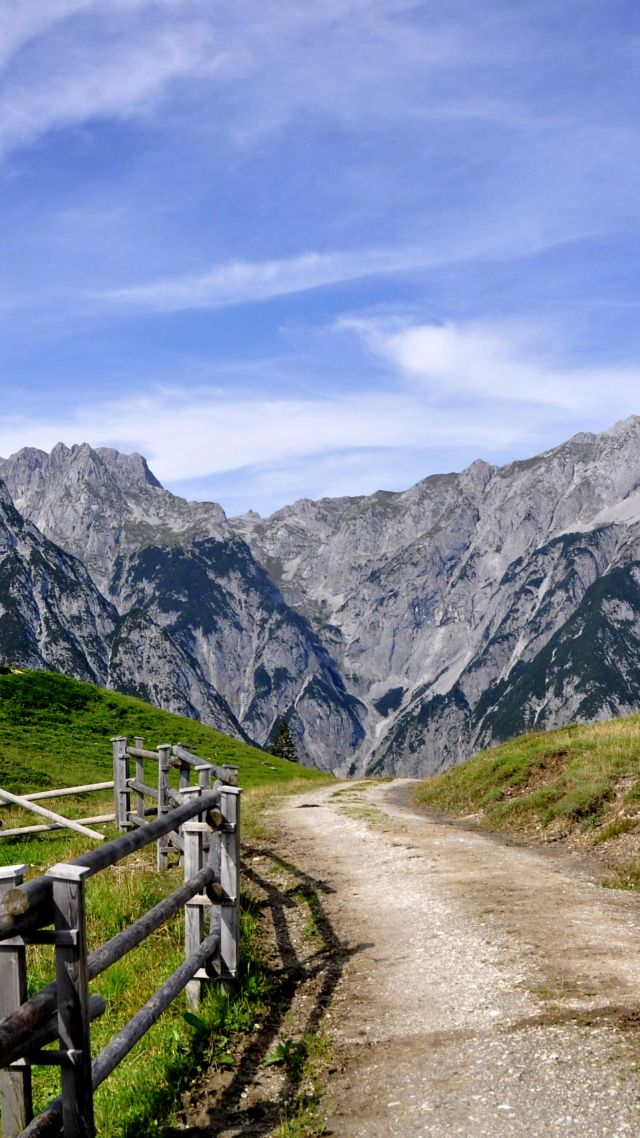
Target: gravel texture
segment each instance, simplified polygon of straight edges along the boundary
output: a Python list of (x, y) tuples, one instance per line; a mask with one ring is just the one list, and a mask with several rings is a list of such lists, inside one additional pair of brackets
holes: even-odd
[(561, 1134), (569, 1138), (620, 1138), (640, 1132), (638, 1062), (640, 1058), (640, 903), (637, 896), (599, 888), (581, 866), (424, 817), (401, 801), (409, 801), (410, 782), (398, 780), (375, 786), (318, 790), (287, 802), (279, 814), (288, 858), (324, 884), (323, 907), (345, 952), (345, 962), (321, 1024), (333, 1043), (334, 1069), (328, 1089), (326, 1133), (346, 1138), (418, 1138), (541, 1136)]

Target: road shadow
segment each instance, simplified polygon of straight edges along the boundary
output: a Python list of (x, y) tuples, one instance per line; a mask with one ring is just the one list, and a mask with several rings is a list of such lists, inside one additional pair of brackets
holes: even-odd
[[(248, 903), (253, 911), (259, 910), (275, 953), (270, 973), (275, 983), (270, 1011), (246, 1042), (235, 1070), (204, 1074), (201, 1089), (193, 1088), (185, 1122), (179, 1129), (162, 1131), (166, 1138), (211, 1138), (216, 1135), (267, 1137), (283, 1120), (288, 1103), (300, 1100), (301, 1083), (304, 1077), (305, 1040), (318, 1032), (348, 961), (370, 944), (351, 944), (340, 939), (327, 913), (325, 898), (335, 892), (325, 881), (306, 872), (267, 846), (242, 846), (242, 875), (251, 896)], [(288, 1061), (276, 1073), (263, 1065), (278, 1041), (295, 1033)], [(313, 930), (301, 935), (301, 924)]]

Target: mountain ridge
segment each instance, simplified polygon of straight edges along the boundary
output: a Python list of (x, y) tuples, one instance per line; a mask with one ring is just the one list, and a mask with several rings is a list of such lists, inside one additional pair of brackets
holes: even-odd
[[(312, 501), (303, 498), (265, 518), (252, 512), (230, 519), (216, 503), (190, 503), (163, 489), (142, 458), (103, 448), (57, 446), (50, 455), (28, 448), (0, 462), (0, 472), (23, 515), (66, 551), (82, 559), (95, 584), (122, 621), (132, 609), (144, 614), (192, 667), (192, 690), (207, 682), (252, 739), (265, 744), (278, 716), (287, 716), (306, 761), (343, 772), (427, 773), (461, 760), (478, 745), (499, 740), (508, 723), (557, 725), (564, 715), (588, 709), (593, 718), (627, 710), (640, 695), (640, 684), (620, 672), (609, 700), (596, 676), (588, 681), (576, 642), (559, 680), (547, 650), (590, 595), (590, 635), (621, 644), (622, 609), (598, 594), (596, 583), (614, 572), (627, 581), (635, 630), (635, 565), (640, 559), (640, 418), (633, 416), (599, 434), (581, 433), (541, 454), (496, 467), (479, 458), (461, 473), (430, 475), (407, 490)], [(582, 701), (567, 694), (582, 684), (594, 689)], [(538, 691), (547, 682), (542, 707)]]

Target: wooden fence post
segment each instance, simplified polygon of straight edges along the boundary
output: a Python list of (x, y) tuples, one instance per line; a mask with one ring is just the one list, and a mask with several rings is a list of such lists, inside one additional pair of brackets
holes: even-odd
[(65, 1138), (95, 1138), (90, 1040), (84, 880), (92, 871), (86, 867), (60, 863), (50, 868), (45, 876), (52, 878), (56, 937), (56, 965), (58, 1016), (58, 1032), (60, 1037), (63, 1125)]
[(202, 763), (194, 767), (198, 780), (198, 785), (203, 793), (211, 788), (211, 777), (212, 769), (210, 763)]
[[(144, 758), (136, 755), (135, 762), (135, 778), (137, 783), (144, 786), (145, 782)], [(136, 791), (136, 815), (141, 822), (145, 822), (145, 810), (144, 795), (141, 791)], [(134, 744), (136, 749), (143, 749), (145, 740), (141, 737), (134, 737)]]
[(114, 810), (118, 828), (122, 831), (131, 827), (128, 817), (130, 806), (130, 791), (127, 786), (127, 780), (129, 776), (129, 759), (126, 753), (127, 743), (126, 737), (113, 737), (112, 741), (114, 793)]
[[(163, 745), (157, 747), (158, 757), (158, 818), (167, 813), (170, 808), (168, 797), (171, 745)], [(167, 835), (158, 840), (156, 849), (157, 855), (157, 869), (162, 870), (168, 867), (168, 852), (170, 844)]]
[(212, 830), (209, 839), (209, 848), (206, 854), (206, 861), (213, 871), (212, 903), (208, 922), (210, 935), (217, 934), (218, 938), (218, 948), (214, 964), (214, 970), (219, 976), (221, 969), (220, 940), (221, 936), (221, 904), (220, 900), (221, 880), (221, 849), (222, 833), (219, 825)]
[(240, 803), (241, 789), (225, 785), (221, 789), (221, 811), (223, 818), (221, 841), (220, 883), (223, 891), (220, 919), (220, 953), (223, 990), (229, 993), (231, 989), (230, 979), (236, 977), (239, 953), (240, 909)]
[[(206, 793), (211, 789), (212, 781), (212, 769), (210, 763), (202, 763), (194, 768), (197, 778), (200, 793)], [(202, 854), (203, 864), (206, 862), (213, 834), (211, 827), (208, 827), (203, 837), (203, 845)]]
[[(0, 1071), (0, 1094), (2, 1110), (2, 1131), (5, 1138), (16, 1138), (32, 1119), (31, 1069), (27, 1066)], [(27, 986), (25, 948), (21, 938), (15, 937), (0, 942), (0, 1020), (16, 1010), (27, 1000)], [(9, 890), (22, 884), (27, 865), (14, 865), (0, 868), (0, 897)]]
[[(207, 823), (193, 819), (183, 824), (181, 829), (184, 843), (184, 881), (188, 881), (204, 867), (204, 836), (210, 829)], [(185, 959), (189, 959), (197, 950), (205, 937), (205, 910), (206, 901), (204, 895), (198, 894), (185, 904)], [(186, 986), (186, 996), (189, 1007), (194, 1010), (199, 1006), (201, 995), (201, 980), (207, 975), (200, 970)], [(182, 794), (184, 801), (200, 794), (202, 789), (198, 786), (183, 789)]]
[(191, 772), (191, 768), (189, 764), (183, 761), (180, 766), (179, 775), (179, 786), (180, 792), (182, 792), (190, 787)]

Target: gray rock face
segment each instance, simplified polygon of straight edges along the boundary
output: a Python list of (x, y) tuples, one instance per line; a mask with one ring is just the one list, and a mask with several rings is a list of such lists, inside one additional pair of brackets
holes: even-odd
[(29, 449), (0, 462), (0, 470), (22, 512), (60, 545), (83, 559), (93, 580), (121, 617), (108, 672), (109, 682), (119, 690), (137, 693), (170, 709), (184, 711), (226, 731), (266, 744), (279, 718), (286, 716), (303, 760), (320, 767), (350, 766), (365, 735), (361, 721), (366, 709), (348, 692), (324, 644), (302, 615), (291, 609), (243, 540), (232, 532), (219, 505), (187, 502), (163, 490), (139, 455), (123, 456), (112, 450), (58, 444), (50, 455)]
[[(404, 493), (381, 492), (365, 497), (299, 501), (264, 520), (254, 513), (230, 520), (215, 504), (186, 502), (162, 490), (140, 457), (85, 447), (56, 447), (50, 456), (29, 450), (0, 462), (0, 470), (21, 513), (66, 550), (81, 557), (119, 621), (130, 620), (131, 649), (122, 636), (110, 675), (115, 686), (130, 681), (159, 701), (161, 691), (205, 719), (223, 707), (252, 738), (264, 743), (278, 716), (287, 715), (305, 760), (333, 770), (427, 773), (465, 758), (473, 749), (525, 729), (628, 711), (640, 701), (636, 646), (640, 641), (640, 419), (632, 417), (600, 435), (578, 435), (553, 451), (497, 469), (479, 460), (460, 474), (431, 476)], [(170, 677), (165, 639), (176, 650)]]
[(327, 767), (327, 742), (333, 744), (333, 754), (351, 761), (365, 734), (358, 718), (360, 707), (357, 700), (348, 694), (322, 643), (303, 617), (291, 610), (241, 538), (220, 541), (209, 537), (186, 546), (150, 546), (117, 561), (111, 590), (122, 610), (139, 609), (150, 615), (223, 698), (249, 736), (262, 743), (267, 741), (279, 716), (287, 716), (301, 754), (318, 767)]
[(199, 536), (228, 533), (224, 511), (215, 504), (190, 503), (165, 491), (138, 454), (124, 455), (110, 448), (93, 449), (86, 444), (67, 447), (59, 443), (50, 454), (31, 448), (25, 448), (9, 459), (0, 459), (0, 477), (4, 479), (16, 507), (26, 518), (32, 521), (53, 541), (82, 560), (103, 592), (108, 594), (114, 557), (159, 541), (172, 545)]
[[(640, 515), (640, 419), (631, 418), (599, 436), (579, 435), (551, 452), (498, 469), (478, 461), (460, 475), (430, 477), (404, 493), (293, 504), (265, 520), (243, 518), (237, 524), (290, 603), (300, 608), (330, 643), (347, 685), (369, 707), (368, 737), (358, 759), (371, 770), (425, 773), (461, 760), (476, 747), (536, 724), (548, 726), (587, 711), (581, 704), (569, 713), (569, 703), (544, 681), (544, 711), (523, 678), (519, 690), (528, 709), (515, 721), (503, 719), (493, 704), (503, 699), (503, 687), (530, 666), (529, 676), (542, 667), (541, 652), (572, 616), (590, 588), (629, 555), (629, 538)], [(629, 694), (613, 689), (601, 707), (602, 715), (629, 708)], [(581, 666), (576, 655), (572, 665), (577, 675)], [(588, 703), (589, 718), (600, 712)]]
[(248, 738), (226, 702), (207, 679), (194, 660), (175, 643), (165, 631), (140, 609), (132, 609), (119, 622), (112, 641), (109, 663), (108, 685), (118, 691), (136, 696), (177, 714), (201, 720), (228, 734), (241, 738)]
[(21, 517), (13, 505), (4, 485), (0, 482), (0, 658), (29, 667), (58, 670), (95, 683), (104, 683), (108, 674), (109, 646), (117, 621), (117, 612), (99, 592), (82, 563), (45, 538), (36, 527)]
[(225, 732), (243, 738), (247, 738), (230, 709), (188, 656), (145, 614), (132, 612), (120, 619), (116, 607), (100, 593), (82, 562), (50, 541), (15, 509), (4, 484), (0, 482), (0, 660), (31, 668), (60, 671), (94, 683), (139, 696), (172, 711), (205, 720)]

